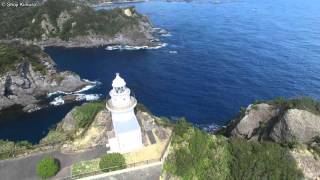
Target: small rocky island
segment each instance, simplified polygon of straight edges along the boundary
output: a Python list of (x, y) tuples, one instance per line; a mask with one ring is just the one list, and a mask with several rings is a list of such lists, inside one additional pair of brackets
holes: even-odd
[(75, 73), (68, 71), (58, 71), (54, 62), (49, 56), (38, 47), (33, 45), (25, 45), (18, 42), (14, 42), (10, 43), (0, 43), (0, 110), (2, 110), (17, 105), (23, 108), (23, 111), (28, 112), (34, 111), (40, 109), (44, 104), (43, 102), (46, 98), (48, 93), (52, 93), (57, 91), (70, 92), (76, 91), (88, 85), (88, 82), (84, 81)]
[(142, 46), (157, 46), (158, 44), (153, 36), (154, 30), (151, 23), (147, 17), (138, 13), (133, 7), (124, 9), (118, 8), (107, 10), (96, 10), (82, 3), (76, 3), (64, 0), (48, 0), (39, 3), (39, 6), (33, 7), (16, 8), (8, 7), (3, 7), (0, 12), (1, 19), (0, 20), (0, 39), (9, 41), (13, 40), (19, 40), (26, 43), (31, 43), (43, 47), (52, 46), (75, 47), (90, 47), (104, 45), (119, 45)]

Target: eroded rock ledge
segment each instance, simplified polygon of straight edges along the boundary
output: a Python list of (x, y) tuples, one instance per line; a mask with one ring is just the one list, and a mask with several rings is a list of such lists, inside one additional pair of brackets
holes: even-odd
[(43, 103), (46, 99), (47, 94), (59, 91), (70, 92), (78, 90), (89, 84), (84, 81), (75, 73), (68, 71), (61, 72), (57, 70), (54, 61), (38, 47), (30, 45), (28, 46), (16, 42), (14, 43), (0, 43), (0, 57), (1, 61), (0, 84), (0, 111), (15, 105), (20, 105), (23, 109), (23, 111), (30, 112), (40, 109), (40, 108), (47, 103)]

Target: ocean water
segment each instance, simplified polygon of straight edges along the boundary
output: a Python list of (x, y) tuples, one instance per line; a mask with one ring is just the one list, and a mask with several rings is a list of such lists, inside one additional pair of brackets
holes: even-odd
[[(320, 3), (316, 0), (279, 0), (275, 1), (265, 0), (240, 0), (238, 1), (223, 1), (216, 3), (205, 1), (194, 1), (190, 3), (178, 2), (150, 1), (145, 3), (129, 4), (136, 6), (137, 10), (149, 16), (154, 26), (163, 28), (169, 31), (171, 36), (161, 37), (162, 42), (169, 43), (166, 47), (155, 50), (146, 50), (130, 51), (120, 50), (108, 51), (103, 48), (47, 48), (46, 50), (56, 62), (60, 69), (74, 71), (84, 78), (89, 80), (100, 81), (101, 85), (86, 92), (90, 94), (102, 94), (105, 99), (115, 73), (119, 72), (126, 81), (128, 86), (139, 101), (144, 104), (155, 114), (159, 116), (178, 117), (183, 116), (193, 123), (204, 127), (209, 126), (220, 126), (224, 125), (237, 114), (241, 106), (246, 106), (256, 100), (272, 99), (279, 96), (290, 97), (305, 95), (320, 99)], [(48, 129), (58, 122), (76, 104), (69, 104), (57, 107), (53, 107), (29, 114), (22, 114), (0, 119), (0, 139), (39, 141), (48, 131)]]

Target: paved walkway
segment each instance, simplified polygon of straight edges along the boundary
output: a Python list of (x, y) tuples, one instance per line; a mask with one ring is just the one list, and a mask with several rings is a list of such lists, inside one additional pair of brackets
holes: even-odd
[(78, 162), (84, 160), (88, 160), (96, 158), (106, 153), (107, 150), (105, 146), (99, 146), (92, 149), (84, 152), (74, 153), (62, 153), (58, 151), (47, 152), (34, 154), (27, 157), (25, 157), (14, 159), (0, 161), (0, 180), (33, 180), (37, 179), (35, 171), (37, 162), (41, 160), (44, 157), (49, 155), (59, 159), (60, 163), (61, 169), (54, 179), (60, 179), (63, 177), (70, 176), (70, 167), (73, 163)]
[(102, 174), (81, 179), (79, 180), (129, 180), (127, 179), (134, 180), (159, 180), (162, 170), (162, 162), (157, 162), (152, 164), (139, 166), (140, 167), (130, 168), (121, 170)]

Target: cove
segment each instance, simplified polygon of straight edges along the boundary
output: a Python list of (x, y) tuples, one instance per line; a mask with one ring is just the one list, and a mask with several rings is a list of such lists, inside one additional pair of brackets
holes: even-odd
[[(177, 117), (184, 116), (190, 121), (200, 126), (221, 126), (235, 116), (241, 106), (246, 106), (256, 100), (272, 99), (279, 96), (290, 97), (305, 95), (316, 98), (320, 98), (320, 26), (318, 22), (320, 17), (320, 5), (316, 0), (304, 1), (296, 0), (262, 1), (246, 0), (227, 3), (216, 4), (209, 2), (190, 2), (190, 3), (155, 1), (134, 4), (139, 12), (148, 15), (155, 26), (163, 28), (169, 31), (171, 36), (161, 37), (162, 41), (169, 44), (158, 50), (148, 50), (128, 51), (122, 50), (106, 51), (105, 47), (93, 48), (47, 48), (46, 51), (57, 64), (58, 68), (62, 70), (70, 70), (79, 74), (82, 78), (101, 82), (101, 85), (86, 93), (102, 94), (105, 99), (111, 86), (111, 82), (117, 71), (126, 79), (128, 85), (139, 102), (144, 104), (156, 115), (160, 116)], [(21, 114), (8, 117), (1, 117), (0, 126), (0, 139), (19, 140), (28, 140), (35, 143), (45, 136), (49, 128), (59, 122), (76, 103), (53, 107), (29, 114)]]

